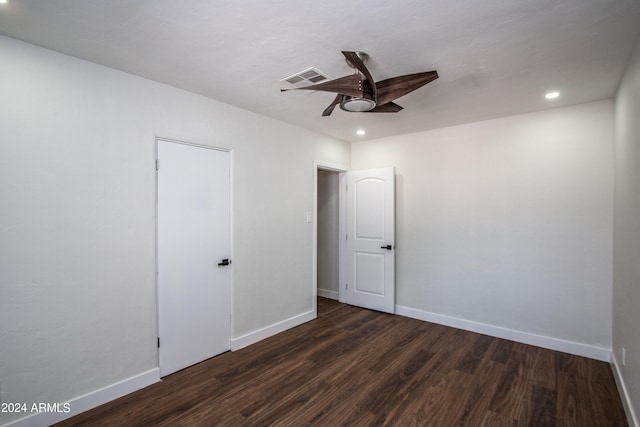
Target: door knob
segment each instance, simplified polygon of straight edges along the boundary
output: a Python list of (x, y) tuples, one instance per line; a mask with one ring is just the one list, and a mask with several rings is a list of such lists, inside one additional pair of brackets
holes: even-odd
[(380, 247), (381, 249), (392, 250), (392, 245), (385, 245), (387, 246), (382, 246)]
[(219, 264), (218, 262), (218, 266), (226, 266), (232, 263), (231, 262), (229, 259), (223, 259)]

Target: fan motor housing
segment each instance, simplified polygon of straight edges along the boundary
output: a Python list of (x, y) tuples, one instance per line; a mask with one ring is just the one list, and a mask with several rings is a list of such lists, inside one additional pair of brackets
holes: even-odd
[(356, 98), (352, 97), (340, 103), (340, 108), (345, 111), (352, 112), (364, 112), (369, 111), (376, 107), (376, 103), (372, 100), (365, 98)]

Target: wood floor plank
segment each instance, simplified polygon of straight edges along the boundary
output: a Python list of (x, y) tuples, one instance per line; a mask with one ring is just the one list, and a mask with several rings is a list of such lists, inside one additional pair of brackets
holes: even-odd
[(463, 413), (457, 425), (473, 427), (478, 424), (478, 420), (483, 419), (484, 415), (488, 409), (495, 392), (505, 373), (506, 367), (500, 363), (495, 362), (489, 358), (486, 363), (480, 365), (476, 371), (473, 378), (471, 391)]
[(530, 380), (532, 373), (532, 369), (535, 353), (531, 354), (531, 350), (535, 351), (535, 347), (523, 347), (514, 345), (513, 349), (510, 353), (507, 363), (507, 369), (498, 386), (489, 408), (493, 412), (498, 414), (515, 423), (522, 424), (528, 422), (530, 416), (531, 410), (532, 393)]
[(481, 335), (467, 354), (461, 359), (456, 368), (461, 371), (466, 373), (473, 374), (484, 357), (487, 351), (493, 342), (495, 338), (484, 335)]
[(479, 424), (482, 427), (508, 427), (518, 425), (513, 423), (513, 421), (492, 411), (487, 411), (482, 419)]
[(330, 426), (346, 424), (348, 420), (361, 414), (368, 419), (374, 419), (374, 415), (360, 408), (359, 404), (369, 392), (383, 380), (380, 376), (375, 375), (369, 371), (365, 371), (354, 369), (343, 376), (340, 381), (334, 384), (338, 394), (329, 396), (327, 402), (314, 413), (305, 413), (301, 418), (300, 425), (317, 426)]
[(492, 355), (492, 361), (499, 363), (506, 364), (508, 360), (509, 355), (512, 350), (514, 342), (506, 340), (500, 340), (494, 351)]
[(389, 375), (387, 381), (381, 386), (372, 391), (362, 403), (362, 407), (369, 412), (380, 415), (380, 411), (391, 406), (395, 406), (402, 397), (402, 392), (406, 387), (416, 373), (435, 355), (428, 350), (418, 349), (399, 369)]
[(319, 297), (317, 319), (240, 350), (226, 353), (165, 377), (163, 381), (59, 423), (64, 426), (370, 426), (376, 425), (403, 426), (625, 426), (624, 413), (609, 365), (601, 362), (408, 318), (357, 308)]
[(448, 374), (441, 377), (441, 380), (427, 391), (425, 402), (415, 415), (425, 420), (422, 424), (437, 426), (452, 425), (456, 425), (463, 415), (472, 390), (471, 375), (457, 370), (451, 370)]
[(374, 361), (376, 361), (367, 368), (373, 372), (381, 372), (400, 360), (408, 348), (415, 347), (418, 340), (418, 338), (424, 338), (425, 330), (421, 328), (419, 324), (411, 324), (411, 328), (407, 330), (406, 329), (404, 334), (397, 337), (394, 341), (386, 343), (385, 347), (380, 347), (381, 350)]
[(623, 425), (626, 421), (624, 411), (615, 403), (619, 401), (619, 395), (615, 386), (615, 381), (609, 364), (599, 361), (590, 360), (589, 362), (592, 366), (591, 370), (592, 374), (590, 377), (590, 387), (591, 405), (594, 409), (594, 419), (601, 425)]
[(528, 426), (532, 427), (551, 427), (556, 425), (556, 412), (557, 392), (541, 386), (533, 385), (532, 388), (532, 408)]
[[(558, 372), (559, 381), (558, 392), (559, 392), (557, 413), (556, 417), (559, 422), (568, 425), (587, 425), (595, 419), (594, 407), (592, 404), (591, 390), (589, 384), (588, 377), (572, 372)], [(599, 406), (600, 402), (595, 402), (595, 406)]]
[(556, 361), (555, 352), (551, 350), (540, 348), (535, 349), (535, 357), (531, 375), (533, 383), (550, 390), (556, 390), (557, 385), (556, 370)]

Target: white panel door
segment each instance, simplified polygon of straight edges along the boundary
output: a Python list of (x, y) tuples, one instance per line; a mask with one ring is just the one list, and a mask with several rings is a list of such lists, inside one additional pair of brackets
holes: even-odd
[(230, 348), (230, 267), (222, 261), (230, 257), (230, 156), (228, 152), (166, 141), (158, 140), (158, 284), (159, 362), (161, 377), (231, 349)]
[(395, 285), (394, 281), (395, 271), (394, 245), (395, 237), (395, 200), (394, 167), (348, 172), (347, 203), (348, 256), (347, 303), (353, 305), (393, 313), (395, 301)]

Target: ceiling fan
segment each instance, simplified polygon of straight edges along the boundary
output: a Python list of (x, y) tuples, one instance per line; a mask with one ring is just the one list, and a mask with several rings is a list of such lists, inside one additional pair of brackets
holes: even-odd
[(342, 51), (348, 65), (355, 70), (354, 74), (328, 81), (294, 89), (284, 89), (280, 91), (295, 90), (306, 90), (323, 91), (337, 93), (337, 95), (330, 105), (323, 111), (322, 116), (329, 116), (338, 104), (343, 111), (356, 112), (396, 113), (404, 108), (392, 101), (413, 91), (438, 78), (437, 70), (394, 77), (381, 81), (375, 82), (366, 66), (369, 55), (363, 52), (355, 51)]

